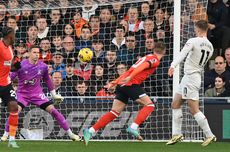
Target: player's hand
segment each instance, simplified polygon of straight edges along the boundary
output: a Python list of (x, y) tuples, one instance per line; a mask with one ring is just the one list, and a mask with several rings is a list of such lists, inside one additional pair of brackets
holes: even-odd
[(56, 105), (61, 103), (61, 101), (62, 103), (64, 99), (65, 98), (60, 95), (56, 94), (57, 95), (53, 95), (53, 97), (52, 97), (54, 101), (55, 106)]
[(110, 92), (114, 92), (116, 87), (116, 84), (114, 83), (109, 83), (103, 87), (105, 88)]
[(131, 77), (129, 76), (125, 78), (120, 81), (121, 86), (123, 86), (128, 83), (131, 79)]
[(171, 78), (174, 72), (174, 68), (172, 67), (170, 67), (168, 71), (168, 74)]

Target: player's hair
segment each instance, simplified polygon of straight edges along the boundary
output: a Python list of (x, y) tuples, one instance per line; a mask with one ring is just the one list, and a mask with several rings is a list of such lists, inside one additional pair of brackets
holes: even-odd
[(164, 52), (166, 49), (166, 48), (165, 44), (161, 41), (157, 42), (155, 44), (154, 52), (158, 54), (164, 54)]
[(2, 37), (4, 38), (8, 36), (10, 34), (14, 32), (14, 29), (10, 27), (6, 26), (2, 28)]
[(195, 25), (197, 27), (203, 31), (207, 31), (208, 29), (208, 22), (205, 20), (200, 20), (196, 22)]
[(34, 45), (30, 46), (30, 47), (28, 51), (31, 52), (33, 50), (31, 49), (38, 48), (40, 51), (40, 47), (35, 45)]

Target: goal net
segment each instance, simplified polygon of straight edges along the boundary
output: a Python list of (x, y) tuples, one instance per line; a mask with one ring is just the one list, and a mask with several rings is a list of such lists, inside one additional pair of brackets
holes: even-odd
[[(155, 42), (163, 41), (167, 48), (167, 52), (156, 72), (143, 83), (143, 87), (146, 91), (156, 103), (156, 109), (153, 113), (140, 128), (140, 131), (145, 140), (168, 140), (171, 136), (171, 121), (172, 117), (170, 105), (171, 106), (173, 90), (172, 78), (167, 77), (167, 71), (173, 58), (173, 46), (176, 44), (184, 45), (187, 39), (194, 36), (194, 21), (203, 17), (203, 12), (206, 8), (207, 0), (186, 0), (181, 2), (181, 34), (176, 37), (181, 37), (181, 41), (173, 38), (174, 32), (173, 26), (175, 21), (174, 14), (174, 5), (173, 0), (150, 0), (146, 1), (132, 0), (123, 1), (119, 0), (56, 0), (38, 0), (34, 1), (26, 0), (10, 0), (5, 2), (0, 2), (0, 27), (5, 26), (13, 27), (16, 31), (16, 42), (14, 48), (18, 60), (22, 60), (28, 57), (27, 51), (31, 45), (37, 45), (41, 47), (40, 59), (48, 64), (50, 74), (58, 93), (66, 97), (63, 103), (55, 106), (65, 117), (69, 123), (74, 133), (82, 134), (83, 129), (91, 126), (103, 114), (111, 109), (113, 94), (102, 88), (110, 81), (116, 78), (126, 70), (141, 57), (153, 51)], [(23, 139), (68, 139), (67, 134), (60, 127), (51, 115), (35, 106), (31, 105), (23, 110), (20, 114), (18, 138)], [(127, 107), (118, 119), (111, 123), (95, 135), (92, 139), (99, 140), (123, 140), (134, 139), (124, 131), (132, 122), (141, 106), (131, 100)], [(200, 140), (203, 136), (199, 128), (185, 106), (184, 111), (184, 116), (183, 129), (186, 140)], [(83, 48), (91, 48), (95, 53), (92, 62), (84, 65), (80, 64), (77, 59), (78, 51)], [(4, 126), (8, 114), (3, 106), (0, 106), (1, 112), (0, 135), (4, 133)], [(44, 92), (49, 96), (45, 83), (44, 85)], [(203, 109), (203, 102), (201, 101), (201, 105)]]

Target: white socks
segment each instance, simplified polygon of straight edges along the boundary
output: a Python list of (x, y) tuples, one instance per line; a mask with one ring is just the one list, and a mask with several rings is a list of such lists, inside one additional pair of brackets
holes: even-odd
[(68, 136), (71, 136), (73, 133), (71, 129), (69, 129), (65, 132), (67, 132)]
[(172, 116), (173, 114), (172, 121), (172, 135), (179, 135), (183, 133), (181, 133), (182, 125), (182, 121), (183, 117), (182, 113), (182, 109), (181, 108), (179, 109), (172, 109)]
[(10, 136), (9, 139), (9, 141), (14, 141), (15, 139), (15, 137), (14, 136)]
[(95, 133), (96, 132), (94, 128), (92, 127), (90, 127), (89, 132), (91, 133)]
[(5, 131), (3, 135), (3, 136), (7, 136), (8, 137), (9, 136), (9, 132), (7, 132)]
[(138, 124), (134, 123), (132, 123), (130, 127), (131, 128), (135, 130), (138, 130), (136, 129), (140, 126)]
[(208, 122), (206, 118), (202, 112), (199, 112), (195, 114), (194, 117), (198, 124), (202, 129), (206, 137), (213, 137), (214, 135), (211, 130), (209, 126)]

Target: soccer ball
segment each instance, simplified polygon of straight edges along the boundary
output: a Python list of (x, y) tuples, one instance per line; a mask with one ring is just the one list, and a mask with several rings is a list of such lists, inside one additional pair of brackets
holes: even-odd
[(78, 59), (82, 62), (86, 62), (86, 63), (90, 62), (93, 57), (93, 51), (91, 49), (87, 48), (83, 48), (79, 51), (78, 55)]

